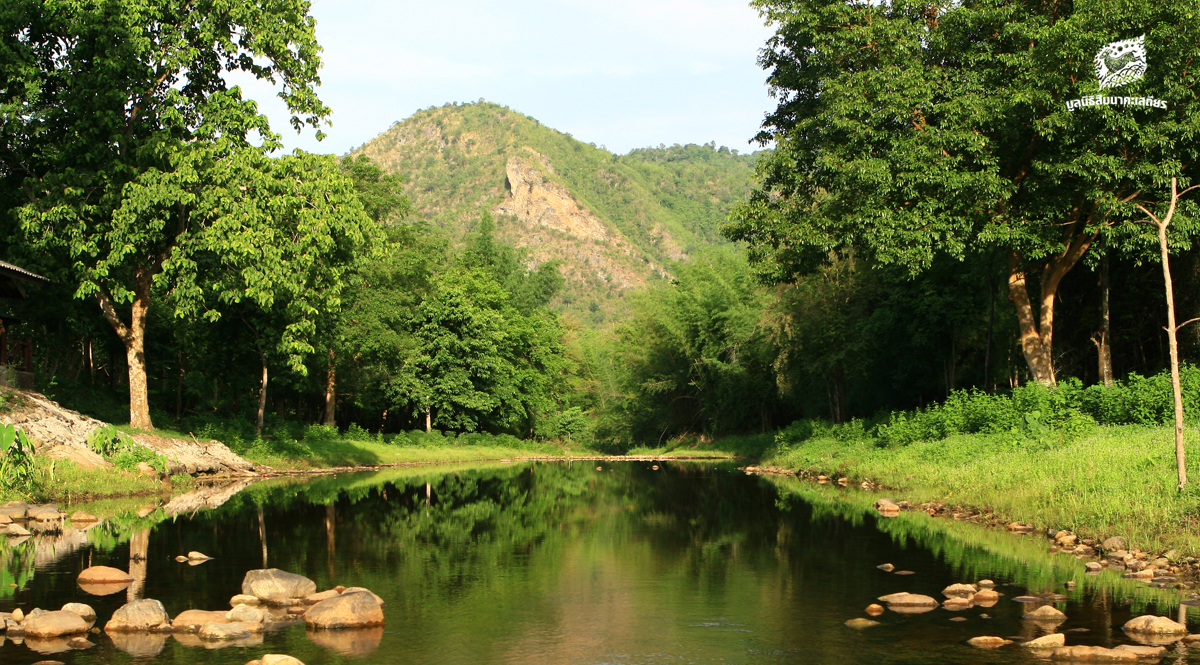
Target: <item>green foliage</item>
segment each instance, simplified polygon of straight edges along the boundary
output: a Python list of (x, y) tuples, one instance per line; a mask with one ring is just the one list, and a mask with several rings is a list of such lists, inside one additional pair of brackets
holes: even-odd
[(730, 249), (714, 248), (697, 253), (689, 263), (680, 265), (675, 283), (651, 290), (636, 299), (634, 320), (618, 329), (620, 358), (624, 369), (623, 392), (629, 397), (614, 407), (622, 409), (632, 441), (664, 440), (681, 433), (721, 434), (739, 432), (769, 422), (777, 394), (771, 372), (772, 351), (760, 320), (767, 302), (765, 291), (757, 287), (743, 257)]
[(12, 425), (0, 424), (0, 489), (25, 493), (30, 490), (35, 478), (34, 449), (24, 432)]
[(146, 463), (160, 474), (168, 473), (169, 462), (165, 456), (137, 443), (129, 436), (121, 432), (111, 425), (95, 428), (88, 436), (88, 445), (91, 450), (112, 463), (119, 469), (129, 472), (137, 472), (139, 463)]
[[(1090, 434), (1097, 425), (1110, 426), (1136, 425), (1157, 426), (1173, 423), (1173, 406), (1169, 373), (1163, 372), (1148, 378), (1134, 375), (1109, 387), (1098, 384), (1084, 388), (1078, 380), (1066, 380), (1051, 388), (1031, 382), (1004, 393), (990, 394), (977, 390), (955, 391), (943, 402), (923, 409), (893, 412), (873, 425), (856, 420), (844, 425), (832, 425), (822, 421), (801, 420), (780, 431), (775, 438), (779, 450), (790, 450), (811, 439), (830, 438), (840, 441), (873, 442), (883, 447), (904, 446), (923, 441), (937, 441), (963, 434), (994, 435), (1024, 447), (1041, 443), (1061, 443), (1077, 440)], [(1200, 421), (1200, 368), (1186, 366), (1181, 370), (1186, 410), (1193, 424)]]

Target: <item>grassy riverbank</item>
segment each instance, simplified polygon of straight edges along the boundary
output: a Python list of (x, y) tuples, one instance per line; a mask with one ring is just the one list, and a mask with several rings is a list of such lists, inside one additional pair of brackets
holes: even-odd
[(989, 509), (1006, 519), (1031, 523), (1040, 528), (1066, 528), (1084, 537), (1124, 536), (1134, 545), (1148, 549), (1178, 548), (1190, 555), (1200, 554), (1200, 440), (1200, 433), (1188, 431), (1190, 485), (1181, 492), (1177, 490), (1172, 430), (1166, 426), (1094, 426), (1084, 435), (1031, 437), (1021, 434), (955, 434), (939, 440), (889, 445), (855, 427), (817, 429), (794, 426), (777, 434), (774, 446), (762, 452), (760, 464), (813, 474), (845, 475), (857, 482), (869, 480), (887, 487), (895, 497), (916, 503), (934, 501), (950, 506)]

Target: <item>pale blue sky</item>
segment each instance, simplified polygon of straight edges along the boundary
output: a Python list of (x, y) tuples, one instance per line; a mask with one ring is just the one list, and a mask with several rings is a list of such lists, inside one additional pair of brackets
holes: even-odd
[(237, 80), (268, 114), (275, 130), (284, 133), (287, 147), (341, 154), (365, 142), (421, 108), (484, 99), (513, 108), (565, 133), (620, 153), (648, 145), (714, 142), (744, 151), (758, 148), (748, 144), (772, 103), (755, 59), (771, 33), (755, 10), (742, 0), (510, 0), (385, 1), (381, 0), (313, 0), (318, 39), (324, 50), (320, 96), (334, 111), (327, 138), (318, 144), (310, 129), (299, 137), (287, 126), (285, 111), (270, 89)]

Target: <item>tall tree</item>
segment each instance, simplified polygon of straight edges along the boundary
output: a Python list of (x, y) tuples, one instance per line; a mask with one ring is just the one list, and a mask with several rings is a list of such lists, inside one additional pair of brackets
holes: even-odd
[(76, 298), (94, 298), (124, 346), (128, 361), (131, 425), (150, 430), (145, 351), (145, 323), (156, 289), (184, 296), (165, 276), (168, 267), (201, 243), (208, 218), (193, 214), (213, 178), (278, 146), (278, 139), (253, 101), (243, 99), (238, 88), (227, 85), (223, 75), (236, 69), (279, 84), (294, 127), (319, 126), (330, 110), (317, 98), (319, 51), (307, 0), (286, 0), (265, 4), (250, 0), (178, 2), (163, 0), (96, 1), (14, 0), (0, 6), (0, 30), (5, 36), (0, 68), (0, 175), (19, 184), (26, 200), (20, 218), (30, 244), (61, 257), (62, 276), (76, 281)]
[[(830, 251), (854, 248), (873, 261), (922, 271), (941, 253), (960, 258), (972, 250), (994, 245), (1008, 252), (1008, 286), (1020, 326), (1021, 345), (1031, 376), (1046, 385), (1056, 382), (1053, 347), (1056, 296), (1063, 279), (1102, 234), (1116, 243), (1136, 235), (1132, 206), (1171, 176), (1196, 177), (1200, 147), (1191, 137), (1200, 129), (1200, 107), (1194, 103), (1198, 73), (1188, 64), (1200, 54), (1199, 2), (1086, 3), (977, 0), (896, 0), (884, 3), (838, 0), (760, 0), (754, 4), (778, 30), (760, 57), (779, 105), (767, 118), (758, 139), (776, 149), (758, 162), (758, 187), (732, 216), (726, 235), (750, 243), (752, 256), (766, 279), (783, 282), (820, 264)], [(1168, 106), (1093, 106), (1070, 110), (1067, 101), (1102, 91), (1093, 69), (1094, 56), (1107, 43), (1144, 32), (1149, 66), (1144, 78), (1122, 86), (1120, 95), (1162, 98)]]

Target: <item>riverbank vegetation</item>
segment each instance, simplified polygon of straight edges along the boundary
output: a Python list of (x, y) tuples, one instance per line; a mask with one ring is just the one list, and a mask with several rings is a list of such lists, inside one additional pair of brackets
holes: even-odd
[[(1030, 456), (1125, 436), (1150, 440), (1170, 412), (1163, 287), (1157, 239), (1139, 221), (1161, 205), (1172, 177), (1193, 178), (1197, 159), (1186, 128), (1200, 124), (1186, 81), (1169, 83), (1159, 65), (1141, 83), (1172, 102), (1169, 108), (1063, 110), (1062, 99), (1093, 86), (1086, 60), (1028, 51), (1027, 40), (978, 39), (1004, 24), (1044, 36), (1044, 9), (1013, 6), (1004, 17), (961, 3), (934, 25), (894, 4), (756, 2), (777, 30), (761, 61), (781, 102), (757, 138), (770, 149), (747, 157), (711, 146), (659, 147), (617, 158), (490, 103), (430, 109), (354, 156), (283, 155), (265, 116), (224, 81), (218, 62), (237, 63), (253, 76), (282, 79), (294, 128), (319, 127), (330, 111), (317, 98), (319, 51), (307, 12), (154, 16), (169, 31), (135, 40), (141, 14), (120, 21), (65, 7), (53, 20), (27, 21), (36, 3), (20, 3), (0, 17), (38, 25), (16, 48), (10, 93), (24, 111), (3, 124), (8, 149), (0, 157), (0, 254), (53, 278), (32, 297), (10, 303), (33, 342), (39, 388), (64, 404), (111, 422), (217, 438), (253, 460), (286, 468), (412, 461), (552, 451), (734, 453), (799, 466), (838, 454), (830, 442), (851, 442), (871, 465), (921, 454), (957, 459), (970, 447)], [(634, 256), (657, 275), (638, 290), (616, 290), (613, 274), (579, 276), (506, 241), (505, 185), (466, 177), (466, 165), (539, 162), (562, 199), (615, 219), (629, 242), (663, 245)], [(1159, 42), (1187, 41), (1178, 7), (1137, 3), (1109, 17), (1076, 10), (1069, 18), (1072, 49), (1092, 52), (1127, 24), (1160, 26)], [(1200, 247), (1192, 246), (1200, 211), (1185, 199), (1170, 233), (1181, 321), (1200, 315)], [(65, 82), (66, 63), (95, 59), (127, 63)], [(445, 155), (384, 152), (415, 132)], [(1200, 376), (1188, 369), (1183, 377), (1188, 417), (1200, 410)], [(587, 288), (622, 306), (584, 314), (579, 301)], [(1200, 362), (1200, 325), (1181, 337), (1183, 361)], [(264, 36), (255, 45), (208, 39), (236, 28)], [(112, 90), (103, 102), (75, 97), (74, 89)], [(1012, 61), (1043, 74), (1010, 82)], [(905, 46), (889, 54), (862, 47), (880, 40)], [(1154, 54), (1184, 59), (1192, 47)], [(959, 87), (934, 95), (944, 79)]]

